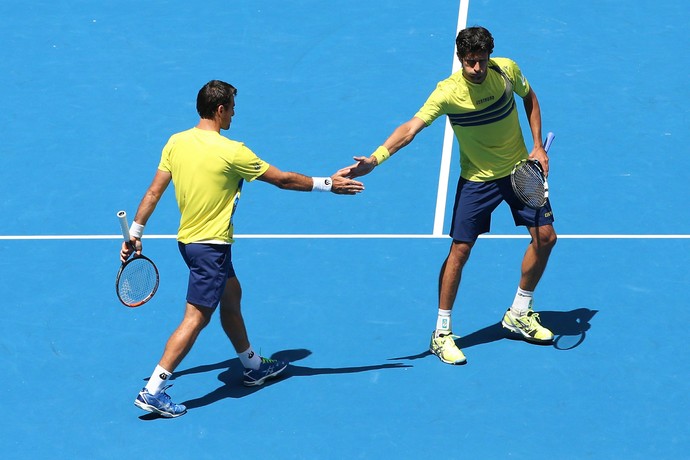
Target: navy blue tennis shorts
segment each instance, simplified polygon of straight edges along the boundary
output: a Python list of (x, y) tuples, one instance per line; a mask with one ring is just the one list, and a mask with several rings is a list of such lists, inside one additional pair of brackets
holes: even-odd
[(189, 269), (189, 275), (187, 295), (187, 302), (193, 305), (210, 308), (216, 308), (222, 296), (227, 280), (236, 276), (232, 262), (231, 244), (214, 244), (196, 243), (184, 244), (178, 242), (178, 248)]
[(454, 209), (450, 233), (453, 240), (474, 243), (479, 235), (490, 231), (491, 215), (500, 203), (504, 201), (509, 205), (516, 226), (537, 227), (554, 223), (553, 212), (549, 201), (539, 210), (532, 209), (524, 205), (514, 193), (509, 176), (503, 178), (486, 182), (473, 182), (460, 178), (456, 192)]

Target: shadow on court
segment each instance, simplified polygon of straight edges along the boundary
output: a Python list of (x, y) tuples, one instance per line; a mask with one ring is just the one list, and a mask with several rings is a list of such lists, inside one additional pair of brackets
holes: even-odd
[[(585, 340), (586, 332), (591, 328), (590, 321), (598, 311), (584, 308), (565, 312), (553, 311), (543, 311), (539, 312), (542, 324), (550, 329), (555, 336), (553, 342), (543, 344), (542, 346), (551, 346), (560, 350), (569, 350), (577, 347)], [(456, 340), (458, 347), (462, 349), (506, 339), (515, 339), (522, 340), (520, 336), (505, 330), (499, 322), (462, 337)], [(389, 360), (414, 360), (433, 355), (428, 349), (423, 352), (415, 355), (393, 358)]]
[(557, 349), (562, 350), (569, 350), (575, 348), (584, 342), (586, 337), (586, 333), (591, 327), (590, 322), (598, 311), (585, 308), (581, 308), (567, 312), (560, 312), (546, 311), (539, 313), (543, 324), (548, 326), (554, 334), (553, 346)]
[[(185, 375), (195, 374), (222, 370), (218, 376), (223, 385), (210, 393), (201, 397), (182, 402), (188, 410), (205, 406), (227, 398), (242, 398), (258, 391), (265, 387), (278, 383), (283, 380), (296, 377), (305, 377), (328, 374), (347, 374), (386, 369), (394, 369), (407, 368), (412, 366), (399, 363), (335, 368), (314, 368), (296, 365), (293, 363), (309, 356), (311, 351), (303, 349), (277, 351), (271, 358), (289, 361), (290, 365), (276, 380), (268, 380), (263, 386), (245, 387), (242, 382), (243, 368), (238, 357), (213, 364), (198, 366), (175, 373), (175, 379)], [(146, 414), (138, 417), (143, 420), (150, 420), (162, 418), (155, 414)]]

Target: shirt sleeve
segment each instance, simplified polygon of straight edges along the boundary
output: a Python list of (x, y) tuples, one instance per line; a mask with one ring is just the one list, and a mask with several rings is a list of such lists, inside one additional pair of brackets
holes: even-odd
[(233, 169), (244, 179), (250, 182), (254, 180), (266, 172), (270, 165), (261, 159), (251, 150), (243, 144), (240, 144), (235, 156), (233, 163)]
[(170, 153), (174, 144), (174, 139), (171, 137), (163, 148), (160, 161), (157, 169), (167, 172), (172, 172), (170, 162)]
[(512, 81), (514, 88), (514, 92), (523, 98), (529, 93), (530, 87), (529, 83), (522, 73), (518, 65), (513, 60), (506, 60), (506, 65), (505, 70), (509, 77)]
[(420, 118), (428, 126), (432, 124), (432, 122), (445, 113), (445, 102), (446, 100), (445, 93), (441, 87), (441, 83), (439, 83), (434, 91), (433, 91), (424, 104), (415, 115), (415, 117)]

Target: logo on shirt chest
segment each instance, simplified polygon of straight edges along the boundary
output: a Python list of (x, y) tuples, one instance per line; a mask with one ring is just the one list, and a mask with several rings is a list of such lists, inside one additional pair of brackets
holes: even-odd
[(495, 98), (496, 97), (492, 95), (478, 100), (476, 101), (475, 105), (480, 105), (494, 100)]

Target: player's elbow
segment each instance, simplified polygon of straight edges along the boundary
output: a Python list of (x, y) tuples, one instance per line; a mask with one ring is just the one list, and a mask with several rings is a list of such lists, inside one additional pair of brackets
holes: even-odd
[(161, 191), (153, 189), (149, 189), (146, 193), (144, 198), (149, 202), (152, 203), (157, 204), (158, 202), (161, 198), (163, 193)]
[(284, 190), (288, 190), (292, 188), (293, 186), (293, 182), (289, 174), (285, 174), (277, 178), (276, 179), (273, 183), (273, 185), (279, 188)]

